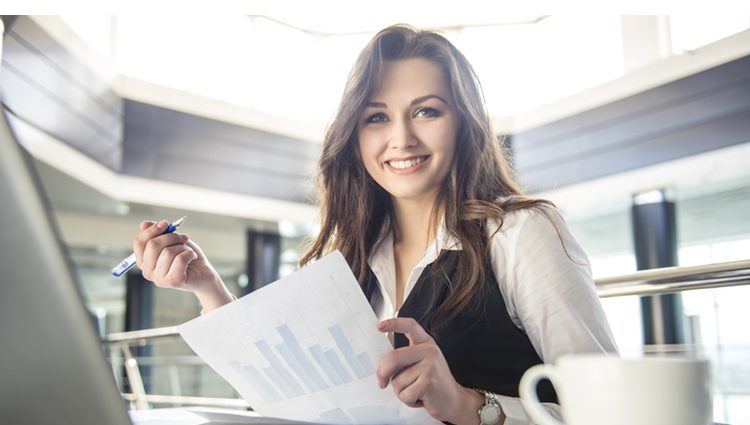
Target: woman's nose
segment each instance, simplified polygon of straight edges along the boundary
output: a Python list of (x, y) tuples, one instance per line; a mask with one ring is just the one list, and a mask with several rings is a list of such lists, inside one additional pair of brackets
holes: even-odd
[(392, 123), (389, 141), (389, 147), (393, 149), (409, 149), (417, 144), (417, 140), (410, 123), (408, 121), (400, 119), (402, 120), (394, 120)]

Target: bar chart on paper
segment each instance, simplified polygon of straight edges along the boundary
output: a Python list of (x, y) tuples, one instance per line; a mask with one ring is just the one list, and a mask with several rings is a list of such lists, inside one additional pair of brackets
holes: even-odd
[(379, 359), (392, 349), (385, 335), (376, 331), (376, 318), (342, 255), (334, 253), (282, 279), (213, 312), (179, 326), (180, 333), (193, 350), (236, 389), (260, 415), (300, 420), (339, 424), (427, 424), (438, 423), (421, 409), (411, 409), (401, 403), (390, 388), (383, 390), (376, 385), (375, 372)]
[(366, 377), (375, 373), (375, 365), (367, 352), (356, 353), (339, 324), (329, 325), (328, 330), (337, 348), (324, 348), (319, 343), (304, 348), (288, 325), (283, 323), (275, 328), (283, 342), (273, 344), (265, 339), (256, 340), (254, 344), (268, 365), (259, 370), (251, 364), (243, 364), (235, 360), (230, 362), (237, 372), (246, 376), (247, 380), (265, 401), (271, 403), (328, 389), (334, 386), (351, 382), (355, 379)]

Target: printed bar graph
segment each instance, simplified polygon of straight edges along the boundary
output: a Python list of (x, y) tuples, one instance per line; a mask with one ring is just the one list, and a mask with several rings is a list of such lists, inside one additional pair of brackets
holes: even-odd
[(346, 383), (354, 380), (346, 369), (334, 350), (330, 349), (324, 352), (325, 357), (326, 357), (331, 365), (337, 373), (343, 380)]
[(340, 385), (344, 383), (344, 380), (339, 375), (333, 366), (326, 357), (322, 350), (320, 346), (316, 344), (308, 349), (308, 350), (312, 355), (316, 362), (332, 382), (336, 385)]
[[(328, 327), (329, 331), (338, 347), (357, 376), (359, 378), (363, 378), (369, 375), (370, 371), (374, 372), (374, 368), (369, 358), (366, 353), (362, 353), (356, 354), (350, 344), (339, 325), (337, 324)], [(363, 359), (367, 362), (363, 364)]]
[(303, 386), (307, 389), (307, 393), (315, 391), (315, 387), (312, 384), (308, 375), (307, 374), (298, 363), (289, 350), (285, 344), (281, 343), (275, 345), (276, 351), (281, 354), (281, 356), (294, 373), (299, 380), (301, 381)]
[[(297, 381), (286, 369), (272, 351), (265, 340), (258, 340), (255, 344), (263, 356), (268, 362), (270, 364), (270, 368), (273, 372), (273, 376), (269, 376), (273, 382), (286, 389), (285, 393), (289, 393), (288, 397), (292, 397), (302, 395), (305, 393)], [(267, 369), (264, 369), (268, 375)]]
[(355, 355), (363, 369), (365, 376), (375, 373), (375, 367), (367, 354), (363, 352)]
[(253, 386), (266, 402), (275, 402), (281, 400), (281, 396), (256, 368), (251, 365), (243, 365), (236, 361), (231, 361), (230, 364), (233, 367), (246, 378), (247, 382)]
[[(290, 359), (286, 361), (293, 369), (298, 376), (302, 379), (311, 391), (320, 391), (328, 388), (328, 386), (319, 374), (303, 351), (295, 336), (286, 324), (282, 324), (276, 328), (278, 333), (280, 334), (284, 342), (284, 347), (289, 350)], [(291, 366), (296, 365), (296, 369)]]
[(263, 368), (263, 372), (269, 377), (269, 379), (273, 382), (280, 388), (287, 398), (291, 398), (297, 395), (293, 388), (289, 387), (283, 379), (277, 374), (276, 370), (271, 367)]
[[(273, 350), (266, 339), (255, 340), (255, 345), (264, 359), (268, 362), (268, 367), (263, 368), (261, 373), (252, 366), (235, 363), (230, 364), (242, 374), (268, 402), (281, 399), (279, 392), (283, 393), (285, 397), (290, 398), (323, 391), (335, 386), (346, 384), (354, 379), (334, 349), (323, 350), (320, 344), (315, 344), (304, 351), (299, 341), (287, 324), (282, 324), (275, 327), (282, 341), (274, 344)], [(340, 352), (351, 369), (359, 379), (375, 373), (375, 366), (366, 352), (355, 353), (350, 342), (339, 325), (339, 324), (330, 325), (328, 330)]]

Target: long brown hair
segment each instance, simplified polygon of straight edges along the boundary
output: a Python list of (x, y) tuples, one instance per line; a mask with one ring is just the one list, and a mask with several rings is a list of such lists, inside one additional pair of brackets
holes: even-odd
[(432, 214), (431, 229), (436, 227), (442, 212), (447, 233), (458, 239), (462, 246), (453, 280), (449, 282), (450, 293), (434, 312), (433, 317), (447, 320), (465, 308), (476, 294), (481, 293), (490, 254), (487, 224), (488, 218), (501, 220), (508, 212), (552, 203), (544, 200), (531, 199), (524, 196), (511, 175), (511, 169), (501, 149), (502, 141), (497, 139), (492, 131), (480, 84), (469, 62), (446, 38), (436, 32), (419, 30), (405, 25), (396, 25), (384, 29), (373, 38), (359, 55), (351, 72), (337, 113), (327, 130), (318, 167), (318, 193), (321, 210), (321, 231), (301, 260), (301, 266), (331, 251), (338, 250), (345, 256), (360, 284), (364, 284), (367, 273), (367, 260), (380, 234), (381, 228), (391, 213), (390, 195), (372, 179), (366, 170), (359, 155), (356, 125), (361, 112), (379, 86), (385, 62), (413, 58), (428, 59), (441, 66), (449, 84), (459, 118), (455, 156), (448, 176), (443, 184)]

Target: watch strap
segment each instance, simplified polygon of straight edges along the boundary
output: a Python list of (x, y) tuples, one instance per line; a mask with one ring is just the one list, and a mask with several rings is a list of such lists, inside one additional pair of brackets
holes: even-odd
[[(498, 400), (495, 394), (487, 391), (475, 388), (474, 390), (483, 395), (485, 400), (484, 403), (477, 412), (480, 424), (481, 425), (498, 425), (502, 416), (502, 409)], [(488, 414), (493, 417), (492, 412), (487, 412), (487, 410), (493, 411), (496, 413), (496, 417), (489, 421), (486, 421)]]

